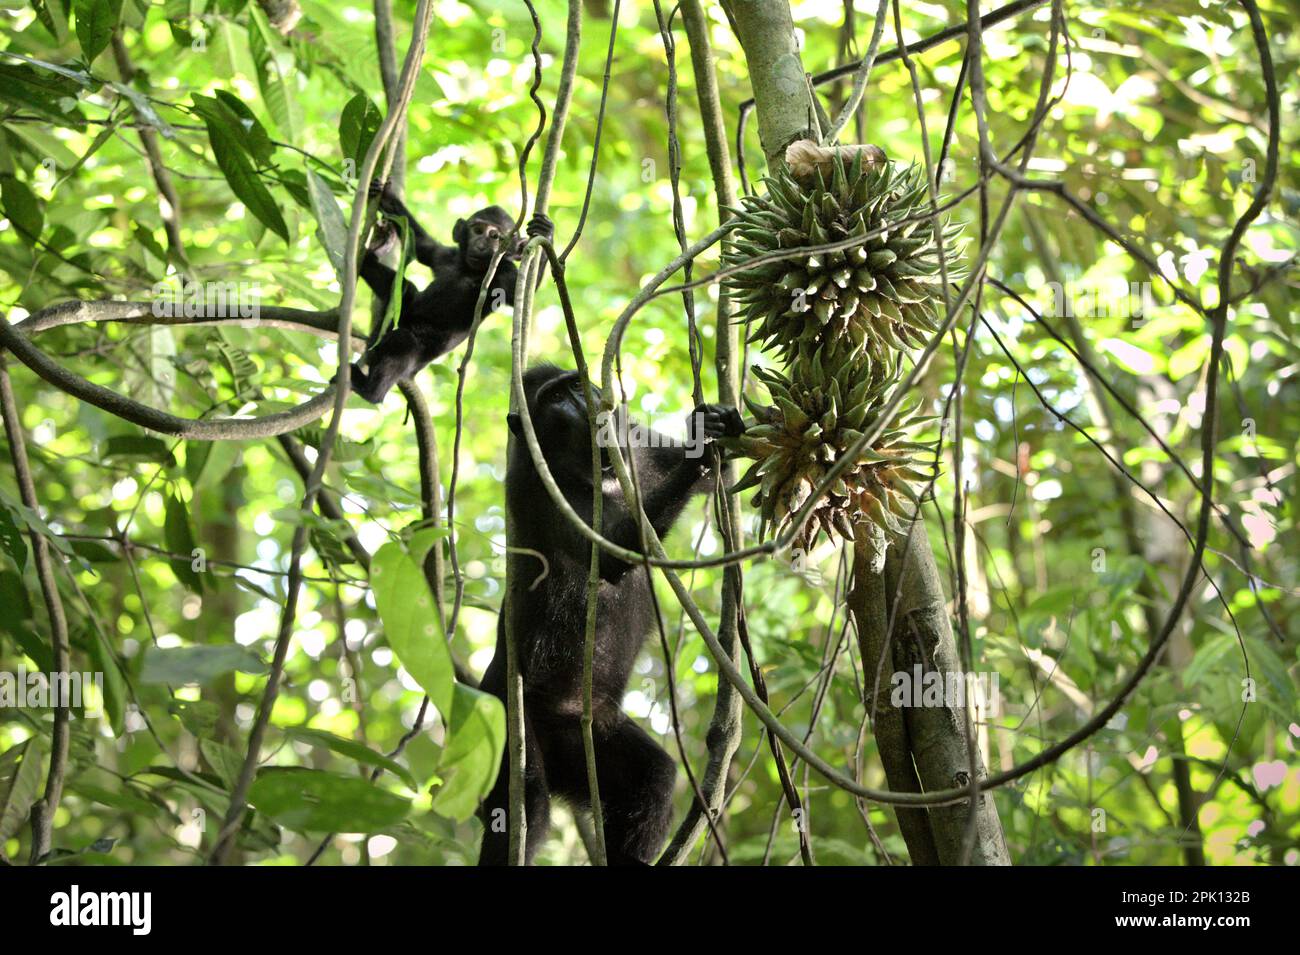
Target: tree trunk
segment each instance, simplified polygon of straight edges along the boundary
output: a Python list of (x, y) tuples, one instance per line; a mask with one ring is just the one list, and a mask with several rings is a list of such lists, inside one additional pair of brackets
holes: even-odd
[(788, 0), (741, 0), (729, 5), (736, 31), (745, 55), (758, 118), (760, 139), (770, 166), (782, 161), (785, 147), (808, 134), (814, 108), (805, 72), (797, 46)]
[[(926, 674), (937, 674), (945, 691), (942, 705), (914, 705), (902, 708), (912, 755), (923, 790), (930, 791), (969, 786), (971, 779), (988, 777), (977, 745), (973, 723), (969, 723), (969, 707), (954, 699), (949, 688), (968, 689), (947, 612), (942, 585), (923, 522), (914, 523), (909, 537), (893, 537), (884, 562), (885, 601), (892, 630), (893, 658), (898, 671), (910, 679), (918, 666), (923, 682)], [(992, 794), (984, 792), (979, 795), (972, 820), (969, 802), (930, 808), (930, 823), (941, 864), (1010, 865), (1010, 858)]]
[[(912, 756), (904, 712), (893, 704), (890, 691), (891, 677), (896, 670), (889, 634), (884, 580), (877, 541), (868, 540), (869, 525), (859, 523), (859, 539), (855, 546), (852, 583), (847, 603), (855, 623), (863, 669), (864, 704), (871, 720), (871, 727), (889, 788), (893, 791), (915, 793), (922, 791)], [(938, 865), (939, 858), (927, 808), (895, 808), (898, 824), (914, 865)]]

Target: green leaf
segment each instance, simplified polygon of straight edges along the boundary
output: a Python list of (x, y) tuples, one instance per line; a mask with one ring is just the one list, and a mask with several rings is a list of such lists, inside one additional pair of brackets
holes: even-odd
[(232, 789), (242, 769), (244, 755), (233, 748), (212, 738), (201, 738), (198, 743), (201, 753), (228, 790)]
[(259, 374), (257, 366), (245, 350), (230, 344), (222, 338), (217, 338), (212, 341), (212, 346), (216, 349), (231, 377), (234, 393), (242, 399), (249, 397), (249, 393), (256, 387), (255, 383)]
[(354, 555), (349, 551), (341, 539), (327, 523), (310, 528), (309, 537), (310, 545), (320, 559), (333, 569), (339, 569), (357, 562)]
[(1170, 356), (1168, 366), (1168, 374), (1171, 380), (1177, 381), (1201, 369), (1210, 351), (1211, 340), (1209, 335), (1198, 335)]
[[(191, 442), (186, 447), (186, 475), (193, 487), (217, 487), (230, 479), (231, 473), (239, 461), (241, 452), (239, 444), (234, 442)], [(195, 461), (192, 469), (190, 464), (191, 458), (196, 457), (195, 448), (198, 444), (210, 450), (202, 453), (202, 457)]]
[(435, 544), (447, 539), (450, 533), (447, 527), (431, 527), (425, 526), (412, 533), (407, 544), (408, 550), (412, 557), (419, 565), (423, 566), (429, 552)]
[(128, 692), (116, 659), (106, 637), (98, 628), (94, 628), (93, 637), (90, 642), (90, 654), (93, 665), (97, 671), (103, 674), (103, 701), (104, 713), (115, 734), (120, 736), (125, 726), (125, 715)]
[(189, 732), (199, 738), (210, 736), (215, 731), (220, 719), (220, 708), (214, 703), (202, 700), (190, 701), (173, 699), (168, 706), (169, 712), (178, 719)]
[(179, 580), (191, 590), (198, 592), (202, 590), (202, 582), (192, 565), (191, 556), (196, 549), (196, 545), (191, 527), (188, 508), (180, 498), (169, 493), (165, 500), (164, 538), (169, 551), (177, 557), (169, 558), (169, 564)]
[(0, 847), (27, 823), (31, 807), (39, 795), (42, 764), (45, 751), (43, 737), (35, 736), (11, 748), (0, 756)]
[(151, 648), (146, 653), (139, 681), (148, 684), (162, 684), (174, 686), (193, 684), (206, 684), (216, 677), (231, 671), (258, 674), (267, 672), (267, 665), (249, 649), (233, 645), (219, 645), (170, 648)]
[(185, 445), (185, 476), (192, 487), (197, 484), (210, 455), (214, 442), (204, 441), (188, 441)]
[(60, 46), (64, 43), (67, 36), (67, 22), (68, 12), (65, 0), (32, 0), (32, 7), (40, 21)]
[(32, 608), (21, 574), (9, 569), (2, 569), (0, 573), (0, 606), (5, 607), (5, 613), (0, 614), (0, 627), (32, 618)]
[(349, 171), (354, 179), (382, 122), (382, 114), (364, 93), (358, 93), (345, 105), (340, 118), (339, 135), (340, 145), (345, 161), (352, 160), (353, 168)]
[(281, 169), (279, 173), (279, 183), (291, 197), (298, 206), (308, 211), (312, 211), (311, 199), (306, 176), (303, 171), (296, 169)]
[(3, 549), (15, 563), (20, 574), (25, 568), (27, 561), (27, 543), (12, 514), (7, 507), (0, 505), (0, 545)]
[(46, 673), (51, 672), (54, 668), (52, 651), (48, 644), (41, 640), (24, 622), (6, 621), (3, 625), (20, 650), (35, 663), (40, 671)]
[(450, 740), (443, 752), (438, 770), (444, 781), (432, 800), (432, 809), (440, 815), (462, 821), (468, 819), (492, 788), (499, 770), (506, 740), (506, 717), (504, 705), (494, 696), (457, 683), (454, 688), (454, 700), (450, 723)]
[(196, 95), (194, 99), (196, 110), (203, 117), (216, 161), (235, 195), (260, 222), (283, 239), (286, 243), (290, 241), (289, 232), (278, 205), (256, 172), (250, 157), (260, 144), (256, 131), (261, 127), (245, 127), (246, 117), (240, 117), (224, 102)]
[[(140, 224), (135, 222), (132, 229), (132, 236), (137, 244), (160, 264), (165, 264), (170, 261), (168, 251), (161, 246), (151, 231)], [(114, 132), (111, 126), (108, 131)]]
[(113, 30), (117, 27), (121, 12), (122, 0), (73, 0), (73, 6), (76, 22), (76, 35), (88, 65), (109, 45)]
[(1297, 703), (1297, 689), (1286, 664), (1269, 644), (1259, 639), (1247, 637), (1246, 646), (1252, 669), (1257, 679), (1260, 675), (1272, 689), (1281, 705), (1278, 709), (1278, 713), (1294, 715)]
[(166, 138), (174, 139), (178, 136), (177, 131), (158, 114), (153, 103), (147, 95), (131, 86), (122, 83), (108, 82), (108, 86), (121, 96), (129, 100), (140, 121), (154, 127)]
[(2, 174), (0, 178), (0, 199), (3, 205), (4, 215), (19, 234), (23, 242), (30, 247), (35, 245), (43, 232), (44, 216), (42, 204), (26, 183), (11, 174)]
[(88, 541), (70, 541), (71, 547), (76, 554), (90, 564), (119, 564), (122, 558), (119, 553), (102, 542), (86, 540)]
[(28, 62), (20, 65), (0, 64), (0, 100), (20, 108), (32, 109), (57, 124), (68, 125), (82, 118), (77, 106), (79, 94), (88, 89), (97, 89), (99, 84), (86, 74), (53, 66), (7, 51), (12, 55), (17, 55)]
[(156, 463), (175, 464), (175, 459), (166, 442), (154, 437), (142, 435), (116, 435), (109, 438), (105, 444), (104, 453), (105, 458), (117, 457)]
[(341, 278), (343, 274), (348, 230), (343, 214), (333, 193), (325, 182), (315, 171), (307, 169), (307, 179), (312, 207), (319, 226), (317, 234), (336, 272)]
[(336, 832), (369, 833), (381, 831), (402, 821), (410, 809), (409, 800), (381, 788), (359, 777), (299, 768), (272, 768), (260, 771), (250, 790), (249, 801), (258, 811), (286, 828), (300, 832)]
[(412, 790), (419, 790), (419, 785), (408, 769), (395, 761), (371, 749), (362, 743), (319, 730), (307, 728), (286, 729), (286, 736), (315, 746), (322, 747), (365, 765), (386, 770), (394, 774)]
[(264, 127), (250, 107), (245, 102), (226, 90), (215, 90), (214, 95), (216, 100), (230, 112), (222, 113), (228, 124), (233, 118), (242, 134), (241, 145), (257, 163), (267, 164), (271, 161), (275, 147)]
[[(60, 175), (52, 190), (57, 191), (58, 187), (73, 177), (83, 166), (92, 157), (111, 139), (116, 135), (117, 130), (115, 126), (109, 125), (102, 129), (87, 148), (69, 165), (59, 167)], [(137, 232), (145, 230), (137, 223), (133, 228)]]
[(284, 70), (275, 54), (277, 37), (260, 8), (254, 5), (249, 10), (248, 48), (256, 66), (258, 82), (262, 97), (284, 138), (290, 141), (298, 141), (301, 124), (301, 108)]
[(249, 393), (255, 388), (255, 383), (258, 376), (258, 368), (246, 351), (230, 344), (222, 338), (212, 340), (212, 346), (216, 349), (231, 377), (234, 393), (242, 399), (249, 397)]
[(370, 578), (377, 610), (383, 623), (388, 643), (400, 662), (425, 691), (446, 722), (451, 710), (455, 680), (450, 650), (442, 637), (441, 626), (422, 569), (398, 542), (388, 542), (373, 556)]
[(1237, 645), (1235, 636), (1219, 634), (1207, 639), (1197, 651), (1181, 676), (1186, 686), (1194, 686), (1204, 681), (1215, 666)]
[(82, 780), (78, 780), (69, 784), (67, 789), (84, 798), (125, 813), (130, 813), (156, 819), (161, 813), (171, 816), (173, 820), (177, 819), (157, 796), (151, 796), (140, 793), (131, 785), (122, 782), (120, 791), (114, 791)]

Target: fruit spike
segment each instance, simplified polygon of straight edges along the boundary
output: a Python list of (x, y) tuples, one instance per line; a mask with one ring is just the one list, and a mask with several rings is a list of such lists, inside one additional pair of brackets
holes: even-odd
[[(897, 359), (874, 360), (866, 356), (854, 366), (860, 377), (848, 381), (827, 367), (828, 352), (819, 350), (797, 356), (787, 375), (756, 366), (753, 374), (765, 385), (774, 404), (765, 406), (746, 398), (747, 405), (757, 420), (735, 443), (741, 453), (755, 460), (732, 491), (757, 490), (751, 504), (759, 511), (765, 528), (781, 532), (824, 480), (834, 464), (849, 455), (866, 433), (876, 428), (883, 407), (901, 374)], [(854, 452), (851, 460), (812, 510), (796, 543), (807, 549), (821, 530), (852, 540), (852, 525), (867, 520), (898, 534), (914, 514), (933, 462), (930, 446), (905, 440), (910, 416), (902, 415), (868, 446)]]
[[(766, 180), (767, 194), (743, 197), (736, 242), (728, 247), (724, 265), (743, 269), (726, 281), (742, 310), (739, 320), (750, 326), (749, 340), (765, 343), (787, 358), (800, 348), (847, 340), (875, 354), (920, 344), (938, 327), (937, 310), (944, 299), (944, 279), (951, 283), (964, 277), (958, 266), (961, 227), (932, 216), (923, 170), (915, 165), (864, 163), (859, 151), (847, 165), (839, 154), (831, 161), (831, 175), (817, 173), (806, 190), (785, 168)], [(744, 265), (760, 255), (783, 254), (780, 260), (749, 268)], [(821, 248), (846, 242), (854, 243), (843, 249)], [(946, 268), (938, 266), (942, 242)], [(797, 249), (819, 249), (800, 256)]]

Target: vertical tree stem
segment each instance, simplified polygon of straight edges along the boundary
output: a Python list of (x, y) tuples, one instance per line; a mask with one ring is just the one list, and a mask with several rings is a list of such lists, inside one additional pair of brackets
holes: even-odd
[[(863, 670), (863, 704), (871, 720), (872, 732), (890, 790), (898, 792), (922, 792), (914, 764), (903, 711), (893, 705), (890, 692), (890, 677), (896, 669), (889, 635), (885, 583), (879, 550), (885, 541), (871, 538), (872, 524), (860, 522), (854, 529), (857, 540), (854, 546), (851, 588), (848, 597), (848, 606), (855, 622)], [(939, 857), (927, 807), (906, 808), (896, 805), (895, 813), (913, 865), (939, 865)]]
[[(520, 622), (517, 617), (520, 600), (507, 600), (504, 624), (506, 651), (506, 691), (509, 767), (508, 834), (508, 860), (510, 865), (522, 865), (526, 862), (527, 822), (525, 809), (526, 755), (524, 699), (516, 636)], [(565, 50), (552, 123), (539, 172), (534, 214), (544, 214), (547, 210), (571, 98), (581, 39), (581, 0), (569, 0)], [(542, 250), (534, 239), (525, 248), (518, 272), (515, 297), (515, 320), (512, 333), (512, 382), (519, 382), (527, 359), (527, 333)], [(521, 576), (517, 571), (517, 560), (510, 549), (514, 539), (512, 510), (508, 505), (505, 509), (505, 530), (507, 549), (507, 594), (520, 585)], [(518, 389), (511, 387), (510, 412), (517, 413), (523, 398)], [(508, 456), (514, 453), (515, 438), (512, 434), (508, 439)]]
[[(719, 674), (714, 710), (706, 738), (709, 757), (699, 785), (707, 805), (695, 799), (658, 864), (681, 865), (706, 827), (716, 822), (725, 798), (728, 773), (742, 734), (742, 701), (732, 685)], [(681, 10), (689, 47), (699, 107), (720, 220), (724, 209), (738, 204), (707, 21), (699, 0), (683, 0)], [(715, 365), (720, 403), (735, 406), (740, 402), (739, 344), (733, 304), (725, 291), (720, 289), (716, 325)], [(724, 570), (718, 640), (733, 661), (739, 653), (738, 616), (741, 573), (739, 566), (731, 563)], [(736, 550), (744, 545), (738, 498), (725, 492), (735, 481), (731, 462), (720, 462), (717, 495), (720, 529), (726, 550)]]
[(744, 50), (759, 121), (760, 140), (770, 167), (774, 167), (781, 161), (786, 147), (793, 141), (810, 136), (813, 123), (814, 110), (804, 69), (796, 44), (793, 22), (788, 0), (744, 0), (730, 6), (739, 42)]
[[(51, 851), (53, 820), (60, 803), (67, 763), (70, 737), (70, 712), (67, 700), (53, 694), (54, 717), (51, 739), (50, 762), (43, 795), (31, 807), (32, 842), (30, 852), (30, 864), (42, 864)], [(37, 575), (41, 588), (51, 628), (51, 645), (54, 676), (66, 674), (70, 668), (70, 647), (67, 620), (58, 590), (48, 541), (32, 528), (29, 533)], [(0, 410), (22, 503), (35, 514), (40, 514), (40, 506), (27, 454), (25, 438), (5, 360), (0, 354)]]
[[(923, 521), (916, 520), (908, 536), (892, 535), (884, 564), (885, 602), (894, 631), (894, 659), (899, 669), (910, 674), (918, 664), (923, 674), (937, 673), (945, 689), (956, 681), (964, 690), (966, 686), (938, 572)], [(972, 786), (971, 766), (982, 780), (987, 774), (972, 734), (968, 734), (969, 706), (959, 705), (945, 694), (942, 706), (913, 705), (902, 709), (918, 778), (925, 792)], [(1010, 865), (1010, 859), (994, 800), (990, 792), (980, 791), (975, 808), (976, 839), (968, 862), (974, 865)], [(970, 808), (965, 802), (929, 807), (930, 822), (941, 865), (961, 864)]]

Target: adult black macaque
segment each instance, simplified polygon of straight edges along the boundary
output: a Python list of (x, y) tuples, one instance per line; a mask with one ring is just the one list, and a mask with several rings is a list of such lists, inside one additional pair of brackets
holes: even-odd
[[(411, 231), (413, 257), (433, 271), (432, 281), (420, 292), (408, 279), (403, 281), (401, 309), (397, 325), (376, 342), (377, 321), (372, 331), (364, 361), (369, 370), (363, 371), (358, 363), (352, 365), (351, 386), (354, 393), (377, 405), (397, 381), (409, 376), (465, 341), (470, 331), (482, 283), (492, 258), (514, 227), (514, 220), (499, 206), (489, 206), (474, 213), (468, 220), (457, 220), (452, 229), (453, 246), (443, 246), (424, 230), (386, 183), (373, 182), (369, 190), (384, 213), (405, 219)], [(376, 315), (384, 315), (397, 273), (379, 260), (379, 255), (391, 250), (398, 230), (389, 223), (375, 229), (358, 271), (372, 290), (379, 305)], [(485, 299), (484, 314), (513, 303), (518, 257), (524, 243), (520, 239), (500, 261)], [(527, 234), (551, 238), (554, 226), (545, 215), (536, 215), (528, 223)]]
[[(592, 544), (558, 511), (535, 470), (516, 415), (508, 423), (517, 437), (508, 465), (505, 494), (515, 533), (512, 544), (545, 556), (546, 573), (530, 588), (541, 569), (536, 557), (521, 553), (510, 557), (513, 587), (502, 608), (495, 654), (481, 687), (504, 701), (506, 685), (505, 618), (513, 613), (525, 698), (527, 859), (530, 863), (548, 831), (552, 794), (581, 809), (589, 807), (589, 787), (580, 726), (587, 587)], [(622, 696), (635, 658), (655, 619), (649, 581), (643, 568), (601, 551), (593, 671), (593, 736), (608, 862), (612, 865), (650, 864), (660, 850), (670, 822), (676, 763), (652, 738), (621, 711)], [(735, 408), (703, 404), (689, 418), (686, 444), (641, 427), (635, 441), (619, 440), (625, 456), (632, 454), (645, 512), (658, 535), (666, 535), (692, 496), (712, 490), (715, 480), (707, 441), (740, 433), (745, 426)], [(579, 373), (541, 364), (523, 376), (527, 407), (549, 468), (569, 504), (590, 525), (592, 518), (592, 457), (585, 396)], [(479, 865), (506, 865), (508, 852), (507, 811), (509, 776), (507, 753), (494, 787), (481, 809), (485, 827)], [(625, 548), (640, 551), (640, 535), (607, 459), (603, 486), (602, 534)]]

